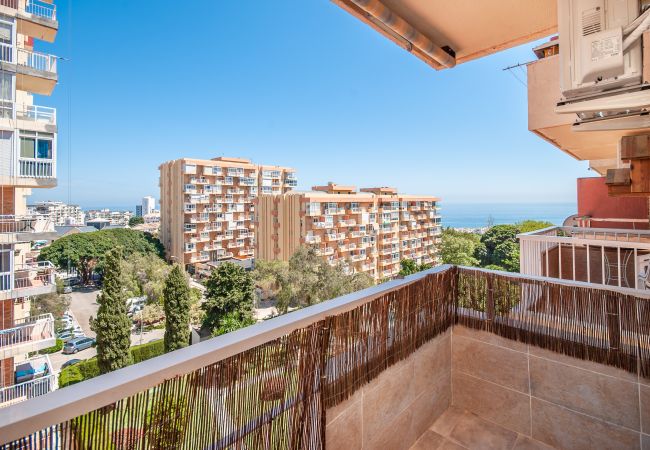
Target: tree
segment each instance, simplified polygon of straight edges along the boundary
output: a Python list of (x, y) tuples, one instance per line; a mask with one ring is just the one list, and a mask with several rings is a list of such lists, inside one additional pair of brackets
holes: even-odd
[(165, 346), (165, 352), (169, 352), (189, 345), (190, 331), (189, 327), (190, 317), (190, 289), (188, 281), (183, 270), (180, 265), (175, 264), (168, 276), (166, 280), (163, 292), (165, 319), (165, 334), (164, 338)]
[(524, 220), (515, 224), (518, 228), (520, 233), (526, 233), (553, 226), (552, 222), (544, 221), (528, 220)]
[(246, 323), (252, 316), (254, 297), (254, 284), (251, 274), (241, 267), (233, 263), (225, 262), (213, 270), (206, 283), (206, 301), (203, 306), (206, 314), (203, 325), (212, 330), (218, 329), (227, 316), (235, 318), (242, 323)]
[(123, 250), (120, 246), (106, 252), (105, 259), (105, 270), (103, 288), (97, 299), (99, 306), (96, 318), (91, 321), (91, 328), (96, 333), (97, 351), (97, 357), (100, 373), (104, 374), (129, 365), (131, 361), (130, 349), (130, 334), (131, 322), (127, 315), (126, 296), (121, 284), (122, 276), (122, 266)]
[(432, 267), (432, 265), (424, 263), (418, 265), (414, 260), (410, 259), (404, 259), (400, 261), (400, 265), (401, 269), (400, 270), (399, 275), (403, 276), (407, 276), (418, 272), (426, 270)]
[(31, 303), (31, 308), (30, 315), (35, 316), (42, 314), (50, 313), (55, 317), (61, 317), (69, 308), (71, 300), (69, 295), (54, 293), (49, 293), (36, 296)]
[(123, 283), (126, 289), (128, 297), (135, 297), (146, 296), (148, 302), (154, 302), (159, 303), (162, 307), (163, 301), (163, 291), (167, 277), (171, 269), (169, 265), (157, 255), (152, 253), (143, 254), (141, 253), (133, 253), (126, 258), (124, 262), (124, 276)]
[(479, 249), (483, 248), (478, 234), (458, 231), (451, 228), (445, 228), (442, 233), (442, 239), (440, 249), (441, 259), (444, 264), (451, 264), (463, 266), (478, 266), (479, 262), (476, 255)]
[(236, 312), (230, 312), (225, 315), (220, 322), (220, 326), (212, 331), (212, 336), (217, 336), (225, 334), (246, 327), (255, 323), (255, 320), (251, 317), (244, 317), (242, 320)]
[(130, 218), (128, 224), (131, 227), (133, 227), (140, 224), (144, 224), (144, 218), (140, 216), (134, 216)]
[(277, 263), (260, 261), (256, 263), (255, 279), (259, 287), (263, 290), (267, 288), (275, 295), (276, 307), (280, 313), (286, 313), (290, 307), (302, 307), (311, 305), (371, 286), (373, 282), (372, 278), (364, 273), (357, 273), (347, 274), (343, 264), (332, 266), (315, 252), (314, 248), (300, 247), (291, 257), (288, 262)]
[(89, 283), (92, 277), (93, 272), (103, 274), (104, 266), (104, 255), (110, 250), (119, 246), (123, 248), (126, 256), (136, 253), (157, 255), (161, 258), (164, 257), (164, 248), (158, 240), (147, 234), (139, 231), (128, 229), (111, 229), (85, 233), (78, 233), (62, 237), (40, 251), (39, 260), (50, 261), (58, 267), (62, 269), (74, 268), (79, 271), (83, 284)]
[[(517, 234), (519, 233), (519, 228), (515, 225), (496, 225), (487, 230), (481, 237), (481, 242), (485, 247), (485, 252), (475, 252), (475, 255), (480, 259), (481, 265), (485, 266), (492, 264), (505, 267), (505, 260), (513, 261), (515, 257), (513, 253), (518, 246)], [(518, 261), (517, 263), (517, 271), (518, 269)]]

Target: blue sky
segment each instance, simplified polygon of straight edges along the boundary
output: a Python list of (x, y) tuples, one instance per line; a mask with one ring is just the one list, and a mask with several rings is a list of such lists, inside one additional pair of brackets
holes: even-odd
[(407, 193), (440, 195), (446, 202), (575, 202), (575, 177), (590, 176), (585, 162), (578, 162), (527, 131), (526, 89), (503, 67), (534, 59), (530, 44), (439, 73), (326, 0), (279, 0), (268, 2), (248, 0), (179, 2), (156, 0), (73, 1), (57, 0), (60, 31), (54, 44), (38, 42), (36, 48), (67, 58), (59, 64), (60, 82), (51, 98), (37, 98), (38, 103), (57, 107), (59, 120), (58, 169), (59, 187), (53, 190), (34, 190), (33, 200), (67, 200), (84, 205), (135, 205), (144, 194), (158, 196), (158, 164), (181, 156), (207, 158), (224, 155), (252, 158), (256, 162), (296, 167), (301, 190), (330, 180), (359, 186), (392, 185)]

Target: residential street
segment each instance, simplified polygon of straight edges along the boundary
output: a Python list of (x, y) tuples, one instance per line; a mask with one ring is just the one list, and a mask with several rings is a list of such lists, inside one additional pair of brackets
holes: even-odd
[[(96, 337), (95, 333), (90, 330), (90, 325), (89, 321), (90, 317), (96, 316), (98, 306), (96, 299), (99, 290), (87, 288), (76, 289), (70, 294), (71, 300), (70, 311), (77, 322), (87, 336)], [(49, 355), (53, 368), (55, 373), (59, 373), (63, 364), (67, 361), (73, 359), (89, 359), (96, 355), (96, 348), (90, 348), (74, 354), (66, 355), (60, 352)], [(131, 345), (139, 345), (164, 338), (164, 329), (157, 329), (141, 334), (132, 332), (131, 337)]]

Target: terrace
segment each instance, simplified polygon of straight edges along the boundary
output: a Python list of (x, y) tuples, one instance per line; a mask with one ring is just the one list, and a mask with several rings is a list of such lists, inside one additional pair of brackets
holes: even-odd
[(519, 235), (520, 245), (521, 271), (526, 274), (581, 281), (597, 284), (631, 288), (644, 291), (650, 289), (650, 231), (617, 229), (569, 227), (550, 227), (545, 229)]
[(55, 345), (54, 320), (52, 314), (41, 314), (43, 315), (28, 317), (14, 321), (13, 327), (0, 330), (0, 359), (3, 359), (36, 351)]
[(22, 401), (49, 393), (56, 388), (56, 377), (51, 370), (52, 366), (48, 356), (42, 355), (22, 362), (15, 365), (15, 372), (16, 384), (11, 385), (0, 388), (0, 408), (9, 406)]
[(0, 410), (0, 443), (11, 449), (37, 442), (39, 448), (371, 448), (408, 449), (457, 445), (461, 448), (568, 448), (638, 448), (650, 438), (642, 432), (650, 407), (650, 345), (649, 296), (630, 289), (607, 286), (597, 288), (584, 283), (467, 268), (442, 266), (402, 279), (389, 282), (319, 304), (47, 394), (47, 401), (31, 400)]

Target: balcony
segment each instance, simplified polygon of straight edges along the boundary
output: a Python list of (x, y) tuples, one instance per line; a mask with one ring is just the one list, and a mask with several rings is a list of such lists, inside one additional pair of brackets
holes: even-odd
[(596, 228), (564, 227), (552, 227), (519, 235), (521, 268), (522, 273), (547, 276), (555, 278), (636, 289), (642, 291), (650, 289), (650, 231)]
[(57, 236), (52, 224), (46, 217), (35, 215), (22, 216), (8, 215), (0, 215), (0, 243), (5, 244), (24, 242), (29, 242), (35, 240), (54, 240)]
[(647, 411), (645, 396), (650, 370), (650, 325), (642, 312), (649, 298), (619, 287), (599, 289), (587, 284), (476, 269), (443, 266), (399, 280), (395, 280), (273, 319), (47, 394), (46, 400), (32, 399), (0, 410), (0, 444), (38, 439), (40, 449), (54, 449), (73, 441), (76, 448), (93, 448), (98, 441), (116, 448), (321, 448), (327, 443), (327, 448), (410, 448), (421, 439), (417, 448), (438, 448), (433, 442), (479, 448), (489, 442), (496, 448), (530, 447), (573, 448), (640, 448), (641, 411)]
[(54, 325), (54, 320), (52, 314), (43, 314), (43, 315), (24, 318), (25, 319), (16, 320), (12, 328), (0, 330), (0, 359), (2, 359), (25, 354), (53, 346), (55, 342)]
[[(19, 30), (22, 34), (50, 42), (54, 42), (58, 29), (58, 25), (56, 11), (56, 5), (50, 3), (46, 1), (36, 0), (0, 0), (0, 9), (3, 14), (12, 15), (16, 15)], [(12, 14), (11, 10), (15, 10)]]
[(0, 408), (6, 407), (26, 400), (52, 392), (56, 387), (56, 377), (53, 373), (51, 364), (48, 356), (44, 355), (29, 359), (21, 363), (15, 365), (14, 371), (16, 384), (10, 385), (0, 388)]
[[(16, 89), (42, 95), (51, 95), (58, 78), (57, 71), (57, 57), (53, 55), (42, 53), (20, 48), (16, 49), (14, 47), (3, 44), (2, 49), (2, 61), (16, 64)], [(15, 59), (12, 55), (10, 60), (6, 59), (10, 52), (15, 53)]]
[(56, 292), (54, 267), (50, 261), (42, 261), (37, 263), (29, 265), (19, 265), (13, 268), (13, 271), (8, 273), (0, 273), (0, 299), (17, 298), (27, 297)]

